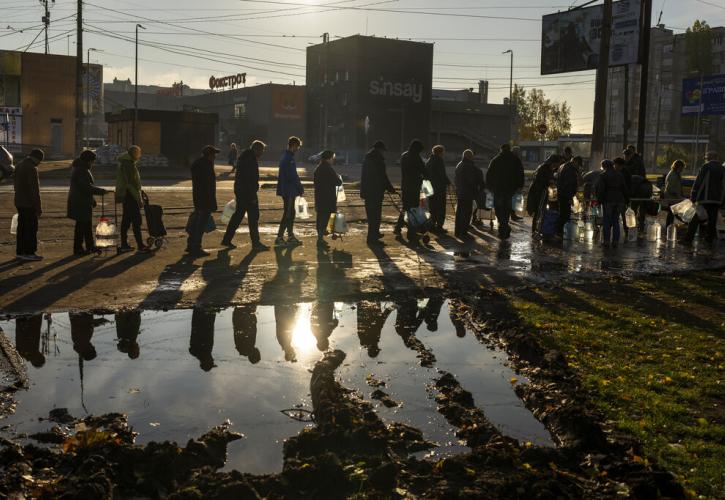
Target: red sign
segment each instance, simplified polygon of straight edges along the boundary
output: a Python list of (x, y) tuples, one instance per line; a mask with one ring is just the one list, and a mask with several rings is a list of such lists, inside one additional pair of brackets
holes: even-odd
[(547, 133), (548, 129), (547, 125), (544, 123), (540, 124), (539, 124), (537, 128), (538, 132), (540, 135), (544, 135)]

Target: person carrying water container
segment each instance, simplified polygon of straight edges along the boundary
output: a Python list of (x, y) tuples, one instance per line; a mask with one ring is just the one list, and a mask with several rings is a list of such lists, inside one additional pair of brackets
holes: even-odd
[(685, 198), (683, 190), (681, 174), (686, 167), (684, 160), (676, 160), (672, 163), (670, 171), (665, 178), (665, 186), (662, 194), (661, 205), (667, 212), (666, 227), (674, 223), (674, 215), (669, 207), (680, 202)]
[(320, 156), (320, 161), (314, 172), (314, 187), (315, 209), (317, 216), (316, 222), (317, 236), (317, 247), (323, 249), (329, 248), (328, 243), (324, 239), (328, 223), (332, 214), (336, 213), (337, 205), (337, 187), (342, 185), (342, 181), (333, 168), (335, 153), (330, 150), (324, 150)]
[(581, 156), (576, 156), (559, 168), (556, 179), (559, 216), (557, 229), (560, 236), (563, 235), (564, 226), (568, 223), (571, 217), (571, 207), (572, 201), (578, 190), (579, 182), (579, 172), (582, 167), (583, 162)]
[(121, 241), (120, 251), (130, 251), (134, 249), (128, 243), (128, 230), (132, 227), (134, 238), (137, 244), (139, 252), (147, 252), (151, 250), (143, 243), (141, 231), (141, 207), (143, 207), (141, 182), (138, 166), (142, 153), (140, 146), (132, 145), (127, 152), (118, 158), (118, 167), (116, 180), (115, 201), (122, 204), (122, 218), (120, 235)]
[(469, 149), (463, 152), (462, 159), (457, 166), (455, 172), (455, 182), (457, 198), (457, 203), (455, 221), (455, 236), (462, 240), (470, 238), (468, 231), (470, 226), (473, 209), (473, 204), (474, 200), (478, 200), (485, 187), (483, 175), (482, 171), (473, 162), (474, 155), (473, 151)]
[(434, 231), (441, 233), (446, 233), (444, 226), (446, 215), (446, 206), (447, 190), (451, 182), (446, 173), (445, 156), (445, 147), (441, 145), (437, 145), (432, 148), (432, 153), (426, 164), (426, 166), (433, 188), (434, 194), (429, 197), (430, 210), (434, 225)]
[[(423, 142), (415, 138), (410, 144), (408, 149), (401, 157), (401, 183), (402, 209), (394, 229), (394, 234), (398, 235), (402, 234), (402, 229), (405, 222), (405, 214), (411, 209), (419, 206), (422, 183), (427, 176), (425, 164), (420, 156), (424, 148)], [(415, 238), (416, 234), (411, 225), (408, 229), (408, 239)]]
[(523, 189), (525, 181), (523, 166), (521, 160), (512, 153), (510, 144), (506, 143), (501, 146), (500, 151), (491, 161), (486, 176), (486, 184), (494, 196), (494, 209), (499, 224), (498, 233), (501, 240), (510, 238), (511, 229), (509, 223), (512, 210), (512, 198), (515, 193)]
[[(708, 244), (714, 244), (717, 236), (717, 226), (718, 212), (725, 199), (725, 166), (719, 162), (717, 153), (709, 150), (705, 155), (706, 163), (700, 168), (691, 192), (691, 201), (698, 205), (698, 213), (689, 224), (685, 243), (692, 244), (698, 228), (703, 224), (707, 223), (707, 230), (705, 237)], [(706, 215), (704, 219), (698, 216), (700, 212), (699, 207), (703, 207)]]
[(620, 229), (619, 222), (622, 211), (624, 210), (629, 200), (628, 191), (624, 177), (621, 173), (614, 168), (614, 161), (606, 159), (601, 163), (602, 171), (597, 182), (596, 189), (597, 199), (603, 206), (603, 246), (608, 247), (611, 241), (612, 247), (616, 248), (620, 237)]
[[(294, 236), (295, 208), (295, 199), (304, 194), (304, 190), (298, 174), (295, 159), (295, 154), (300, 148), (303, 142), (297, 137), (293, 136), (288, 139), (288, 146), (279, 163), (277, 190), (277, 195), (283, 198), (283, 211), (275, 244), (276, 246), (293, 245), (299, 245), (303, 244)], [(284, 234), (286, 230), (288, 237), (287, 241), (284, 240)]]
[[(95, 186), (91, 170), (97, 155), (92, 151), (85, 150), (73, 161), (71, 177), (67, 203), (67, 217), (75, 221), (73, 251), (75, 256), (87, 255), (98, 250), (95, 243), (92, 225), (93, 209), (96, 205), (93, 195), (101, 195), (108, 194), (108, 190)], [(85, 240), (85, 250), (83, 245)]]

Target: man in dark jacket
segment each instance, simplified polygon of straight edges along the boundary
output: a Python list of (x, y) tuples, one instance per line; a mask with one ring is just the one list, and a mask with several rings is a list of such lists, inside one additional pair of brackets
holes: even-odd
[[(277, 195), (283, 198), (283, 212), (274, 246), (293, 245), (301, 245), (301, 242), (294, 236), (295, 206), (295, 199), (305, 193), (300, 179), (298, 175), (295, 159), (296, 152), (301, 148), (302, 140), (294, 136), (289, 138), (287, 150), (284, 153), (279, 163), (277, 191)], [(286, 243), (283, 236), (286, 230), (288, 237)]]
[(258, 226), (260, 214), (258, 197), (259, 181), (259, 160), (262, 156), (266, 148), (266, 144), (256, 139), (248, 149), (244, 150), (238, 158), (236, 163), (234, 188), (236, 207), (234, 214), (230, 218), (222, 244), (231, 248), (235, 247), (232, 240), (246, 213), (248, 219), (249, 232), (253, 250), (259, 251), (269, 250), (269, 247), (261, 243)]
[(474, 200), (480, 199), (480, 195), (484, 188), (483, 172), (474, 164), (473, 159), (474, 155), (472, 150), (466, 150), (463, 154), (462, 160), (457, 166), (455, 172), (455, 182), (457, 198), (457, 203), (455, 223), (455, 236), (460, 239), (469, 239), (468, 231), (470, 226)]
[(33, 149), (29, 155), (20, 162), (15, 171), (14, 180), (14, 201), (18, 215), (16, 254), (18, 259), (30, 261), (38, 261), (43, 259), (37, 255), (37, 242), (38, 220), (42, 213), (42, 208), (39, 187), (38, 165), (44, 160), (44, 152), (39, 149)]
[(610, 245), (610, 236), (612, 236), (611, 245), (616, 248), (620, 238), (620, 229), (619, 220), (621, 215), (624, 210), (629, 198), (629, 194), (624, 177), (620, 172), (615, 169), (614, 162), (610, 160), (604, 160), (601, 164), (602, 170), (597, 181), (595, 189), (598, 201), (603, 205), (603, 233), (604, 239), (603, 244), (604, 248)]
[(548, 189), (554, 180), (555, 172), (557, 171), (562, 159), (560, 155), (550, 155), (537, 169), (534, 174), (534, 179), (529, 188), (526, 205), (527, 211), (532, 217), (532, 230), (536, 231), (539, 217), (542, 209), (548, 198)]
[(579, 182), (579, 173), (583, 163), (581, 156), (576, 156), (570, 161), (561, 166), (558, 172), (556, 181), (557, 187), (557, 197), (559, 210), (558, 233), (563, 234), (564, 225), (571, 219), (571, 205), (573, 197), (577, 194)]
[(717, 228), (718, 212), (725, 199), (725, 166), (719, 162), (717, 152), (710, 151), (705, 155), (706, 163), (700, 168), (691, 192), (691, 201), (704, 208), (707, 215), (706, 220), (702, 220), (696, 215), (692, 220), (689, 225), (685, 242), (691, 244), (699, 227), (706, 222), (707, 228), (705, 239), (709, 244), (713, 244), (717, 237)]
[(499, 153), (491, 160), (486, 177), (486, 184), (488, 188), (494, 195), (494, 207), (499, 226), (498, 232), (501, 239), (509, 239), (511, 230), (509, 223), (512, 207), (512, 196), (524, 187), (524, 172), (521, 160), (514, 155), (509, 144), (502, 144)]
[(383, 243), (379, 241), (383, 236), (380, 231), (383, 197), (385, 192), (394, 193), (395, 189), (390, 182), (386, 172), (385, 160), (383, 154), (386, 148), (382, 141), (376, 141), (373, 146), (367, 153), (364, 159), (361, 171), (360, 194), (365, 203), (365, 207), (368, 224), (367, 243), (375, 246)]
[(623, 152), (625, 163), (625, 168), (628, 172), (630, 176), (639, 176), (646, 179), (646, 171), (643, 159), (636, 151), (635, 147), (630, 145)]
[[(408, 149), (401, 157), (401, 180), (402, 210), (400, 214), (393, 233), (400, 235), (402, 232), (402, 228), (405, 223), (405, 215), (408, 210), (419, 206), (420, 202), (420, 193), (423, 181), (427, 176), (425, 164), (420, 156), (424, 148), (423, 142), (415, 138), (410, 144)], [(409, 226), (408, 233), (408, 238), (415, 237), (415, 230)]]
[[(73, 255), (86, 255), (97, 250), (95, 243), (92, 225), (93, 208), (96, 204), (93, 196), (107, 194), (107, 190), (95, 186), (91, 170), (96, 155), (93, 151), (85, 150), (73, 163), (67, 203), (67, 217), (75, 221)], [(85, 249), (82, 247), (85, 240)]]
[(445, 153), (445, 149), (443, 145), (438, 145), (432, 148), (432, 153), (426, 164), (429, 177), (433, 187), (434, 194), (428, 198), (431, 215), (434, 225), (434, 230), (443, 233), (447, 232), (444, 228), (446, 213), (447, 189), (451, 182), (447, 176), (444, 157)]
[(202, 156), (195, 160), (191, 166), (194, 211), (189, 226), (189, 236), (187, 242), (187, 253), (195, 257), (211, 255), (201, 248), (202, 237), (212, 213), (217, 210), (216, 191), (216, 177), (214, 169), (215, 157), (221, 151), (213, 145), (206, 145), (202, 151)]

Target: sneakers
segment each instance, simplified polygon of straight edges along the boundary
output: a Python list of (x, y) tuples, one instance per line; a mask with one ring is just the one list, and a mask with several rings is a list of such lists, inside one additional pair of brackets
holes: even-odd
[(43, 259), (43, 257), (35, 254), (24, 254), (22, 255), (17, 255), (17, 258), (21, 260), (28, 261), (39, 261)]

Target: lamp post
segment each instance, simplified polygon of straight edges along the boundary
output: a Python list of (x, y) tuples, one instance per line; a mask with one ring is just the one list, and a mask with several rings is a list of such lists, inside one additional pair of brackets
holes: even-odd
[(513, 96), (513, 51), (510, 49), (501, 53), (504, 54), (510, 54), (510, 85), (509, 100), (510, 122), (510, 138), (513, 139), (514, 122), (514, 118)]
[(85, 122), (86, 150), (89, 148), (89, 131), (90, 127), (89, 125), (91, 112), (90, 101), (90, 52), (101, 52), (103, 51), (98, 49), (92, 48), (88, 48), (87, 51), (86, 81), (86, 99)]
[(139, 24), (136, 24), (135, 31), (135, 68), (134, 103), (134, 111), (132, 127), (132, 145), (136, 145), (136, 134), (138, 114), (138, 32), (139, 28), (146, 30), (146, 28)]

